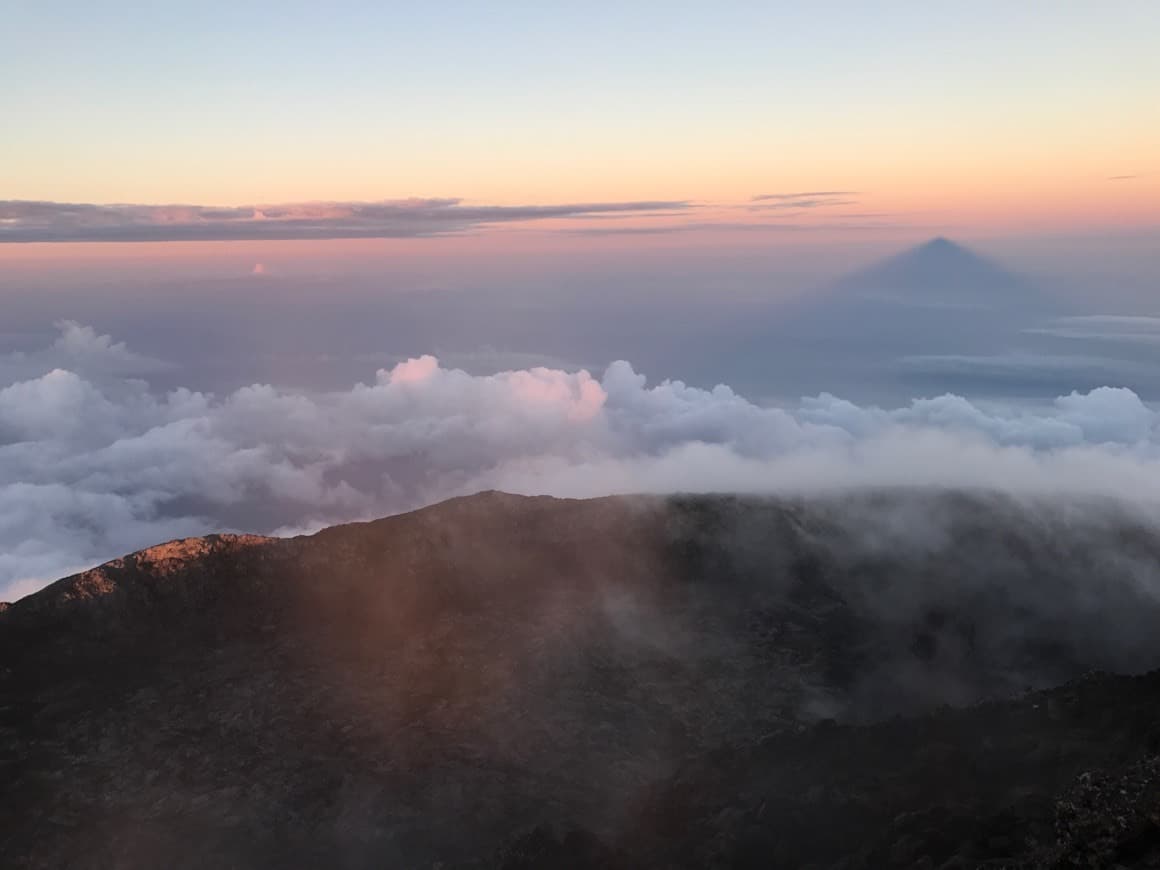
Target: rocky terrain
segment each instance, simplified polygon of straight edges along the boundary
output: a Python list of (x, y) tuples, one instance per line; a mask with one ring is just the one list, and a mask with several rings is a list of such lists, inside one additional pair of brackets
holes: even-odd
[(0, 864), (26, 868), (559, 867), (1160, 867), (1160, 536), (1155, 515), (1108, 502), (1020, 500), (988, 494), (896, 491), (781, 500), (698, 497), (561, 500), (483, 493), (404, 515), (286, 540), (220, 535), (165, 544), (65, 579), (0, 611)]

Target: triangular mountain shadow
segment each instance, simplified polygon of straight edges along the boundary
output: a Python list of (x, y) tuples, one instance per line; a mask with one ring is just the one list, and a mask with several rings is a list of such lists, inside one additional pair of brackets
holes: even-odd
[(1055, 313), (1057, 306), (1030, 281), (952, 241), (939, 237), (860, 270), (807, 294), (791, 303), (770, 311), (765, 327), (769, 335), (789, 339), (884, 347), (894, 353), (934, 352), (967, 339), (1009, 339), (1031, 323)]
[(864, 299), (909, 306), (960, 309), (1026, 309), (1042, 313), (1045, 307), (1051, 307), (1047, 298), (1029, 282), (993, 261), (943, 237), (936, 238), (844, 277), (809, 298), (817, 302), (838, 301), (838, 297)]
[[(748, 312), (746, 322), (736, 324), (726, 349), (716, 343), (699, 355), (695, 348), (686, 351), (686, 367), (733, 386), (745, 394), (784, 400), (825, 391), (882, 402), (904, 401), (915, 393), (907, 381), (918, 362), (929, 358), (1000, 355), (1027, 344), (1026, 330), (1062, 313), (1059, 303), (1030, 280), (957, 243), (940, 236), (788, 300), (773, 300)], [(971, 388), (948, 380), (924, 386), (922, 391)]]

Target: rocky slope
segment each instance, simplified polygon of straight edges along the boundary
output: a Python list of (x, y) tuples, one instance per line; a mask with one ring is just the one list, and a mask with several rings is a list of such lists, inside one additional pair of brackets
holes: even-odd
[(1109, 503), (1019, 501), (985, 494), (914, 492), (841, 494), (807, 501), (715, 497), (558, 500), (485, 493), (405, 515), (289, 540), (223, 535), (162, 545), (67, 579), (0, 611), (0, 852), (12, 867), (721, 867), (1158, 866), (1160, 706), (1160, 551), (1155, 518)]

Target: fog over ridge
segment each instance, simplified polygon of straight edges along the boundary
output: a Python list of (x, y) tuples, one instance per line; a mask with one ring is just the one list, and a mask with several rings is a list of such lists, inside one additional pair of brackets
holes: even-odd
[(69, 572), (174, 537), (227, 529), (284, 534), (395, 512), (480, 489), (582, 496), (624, 492), (710, 491), (804, 493), (845, 488), (907, 485), (982, 488), (1016, 493), (1115, 496), (1150, 507), (1160, 489), (1160, 415), (1129, 389), (1112, 386), (1064, 395), (1043, 406), (982, 405), (952, 394), (920, 398), (896, 408), (861, 405), (825, 393), (782, 407), (762, 407), (723, 385), (707, 391), (672, 380), (651, 384), (626, 361), (613, 362), (602, 374), (538, 367), (479, 376), (441, 366), (435, 356), (414, 357), (343, 391), (313, 392), (256, 384), (220, 396), (181, 388), (163, 392), (150, 388), (149, 375), (167, 366), (81, 324), (63, 322), (56, 342), (40, 351), (0, 356), (0, 600), (13, 600)]

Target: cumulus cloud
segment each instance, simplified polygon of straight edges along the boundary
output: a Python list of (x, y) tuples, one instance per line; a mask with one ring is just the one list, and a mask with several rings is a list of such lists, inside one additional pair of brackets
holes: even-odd
[(628, 362), (615, 362), (598, 378), (583, 370), (535, 367), (479, 376), (443, 366), (433, 355), (406, 360), (345, 391), (304, 392), (257, 384), (221, 396), (180, 389), (160, 393), (138, 376), (141, 359), (123, 345), (77, 324), (63, 323), (60, 338), (42, 354), (75, 360), (0, 385), (0, 599), (11, 599), (70, 571), (173, 537), (230, 529), (282, 534), (316, 530), (322, 524), (377, 516), (483, 488), (562, 495), (686, 491), (805, 492), (864, 485), (952, 485), (1038, 493), (1091, 493), (1152, 501), (1160, 491), (1160, 416), (1128, 389), (1108, 387), (1068, 395), (1040, 408), (983, 406), (953, 394), (920, 399), (898, 408), (864, 407), (826, 393), (787, 407), (760, 407), (724, 385), (705, 391), (672, 380), (650, 385)]
[(144, 376), (171, 368), (166, 362), (134, 352), (122, 342), (116, 342), (109, 336), (100, 334), (91, 327), (68, 320), (56, 322), (57, 336), (50, 346), (34, 352), (18, 351), (0, 355), (0, 386), (29, 378), (37, 377), (57, 368), (85, 375), (93, 379), (124, 378), (135, 376)]
[(24, 201), (0, 201), (0, 242), (60, 242), (222, 240), (280, 240), (366, 238), (411, 238), (463, 233), (494, 224), (618, 214), (685, 212), (694, 205), (684, 201), (645, 201), (503, 206), (467, 204), (456, 198), (426, 198), (365, 202), (322, 202), (225, 208), (190, 205), (109, 205)]

